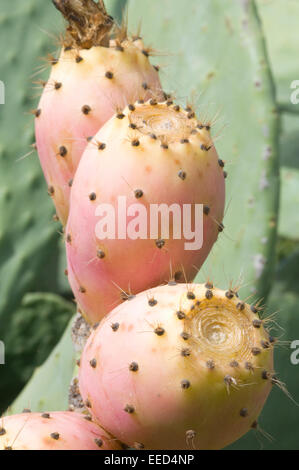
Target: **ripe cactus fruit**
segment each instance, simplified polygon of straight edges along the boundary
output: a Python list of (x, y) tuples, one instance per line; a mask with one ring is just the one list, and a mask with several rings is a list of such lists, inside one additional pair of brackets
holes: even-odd
[(273, 380), (273, 347), (256, 310), (240, 300), (237, 293), (232, 290), (221, 291), (208, 282), (206, 285), (169, 285), (156, 288), (140, 294), (131, 301), (117, 307), (93, 332), (87, 343), (81, 359), (79, 385), (83, 400), (88, 401), (91, 414), (110, 432), (130, 446), (142, 445), (144, 449), (220, 449), (239, 438), (257, 424), (257, 419), (269, 394)]
[[(148, 103), (139, 102), (130, 105), (119, 115), (115, 115), (99, 132), (90, 143), (83, 156), (74, 179), (71, 195), (71, 208), (66, 233), (66, 238), (69, 280), (77, 301), (84, 315), (91, 324), (97, 322), (114, 307), (134, 294), (165, 282), (170, 277), (182, 281), (184, 275), (187, 282), (192, 280), (205, 260), (223, 228), (223, 221), (225, 198), (225, 176), (223, 170), (223, 162), (219, 159), (211, 138), (210, 126), (198, 121), (190, 108), (184, 110), (170, 100), (160, 103), (151, 99)], [(193, 218), (196, 205), (203, 205), (201, 225), (203, 229), (203, 245), (186, 249), (186, 237), (181, 226), (186, 220), (184, 210), (188, 205)], [(103, 210), (114, 209), (117, 227), (112, 235), (98, 234), (98, 225), (104, 221), (98, 217)], [(161, 219), (167, 226), (165, 232), (160, 226), (155, 232), (153, 212), (157, 215), (158, 208), (161, 208)], [(170, 209), (179, 210), (179, 221), (171, 212), (168, 220)], [(138, 223), (131, 218), (139, 212)], [(173, 226), (169, 222), (173, 216)], [(177, 228), (181, 233), (175, 235)]]
[(65, 225), (68, 216), (70, 187), (82, 154), (89, 140), (117, 110), (122, 110), (127, 104), (140, 98), (145, 99), (161, 95), (161, 88), (158, 69), (150, 64), (149, 55), (140, 38), (129, 39), (123, 29), (110, 36), (110, 31), (113, 27), (113, 20), (107, 14), (102, 1), (98, 5), (92, 0), (85, 1), (81, 0), (54, 0), (54, 4), (62, 13), (69, 23), (59, 59), (50, 59), (52, 70), (48, 82), (42, 83), (44, 90), (35, 115), (36, 141), (38, 153), (48, 186), (48, 191), (54, 202), (60, 220)]
[(0, 418), (0, 450), (120, 450), (121, 447), (119, 443), (101, 428), (84, 416), (78, 413), (70, 412), (53, 412), (49, 413), (26, 413)]

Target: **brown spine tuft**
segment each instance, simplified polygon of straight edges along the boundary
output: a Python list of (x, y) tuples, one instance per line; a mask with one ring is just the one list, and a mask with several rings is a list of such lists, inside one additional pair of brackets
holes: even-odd
[(103, 0), (99, 0), (99, 2), (95, 4), (94, 0), (52, 0), (54, 5), (62, 14), (69, 24), (66, 31), (64, 46), (70, 48), (89, 49), (94, 46), (98, 46), (109, 47), (109, 34), (114, 26), (114, 20), (107, 12)]

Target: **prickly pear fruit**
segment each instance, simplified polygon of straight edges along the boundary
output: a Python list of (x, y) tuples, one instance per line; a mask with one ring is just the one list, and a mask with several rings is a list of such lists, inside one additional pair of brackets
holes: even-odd
[[(170, 101), (161, 103), (151, 100), (146, 103), (139, 102), (127, 107), (122, 113), (113, 117), (91, 141), (82, 158), (75, 177), (71, 194), (71, 208), (66, 233), (66, 238), (69, 280), (77, 301), (83, 313), (91, 323), (98, 321), (132, 293), (136, 293), (163, 283), (172, 275), (176, 279), (191, 281), (205, 260), (223, 227), (222, 223), (225, 199), (225, 175), (223, 171), (223, 163), (218, 157), (211, 139), (210, 126), (197, 121), (193, 110), (184, 110)], [(203, 245), (188, 247), (180, 224), (184, 224), (189, 217), (184, 217), (186, 207), (191, 207), (190, 212), (194, 218), (195, 205), (202, 205), (202, 219), (198, 218), (203, 232)], [(117, 219), (108, 236), (104, 227), (103, 211), (108, 211), (111, 217), (111, 209)], [(154, 228), (157, 209), (161, 207), (162, 223), (166, 223), (166, 230)], [(179, 217), (173, 216), (173, 223), (171, 227), (168, 209), (179, 210)], [(190, 239), (200, 230), (196, 227)], [(138, 212), (138, 221), (132, 219)], [(112, 225), (108, 222), (108, 232)]]
[(257, 424), (257, 419), (269, 394), (273, 380), (273, 348), (263, 323), (256, 313), (257, 309), (248, 305), (240, 300), (237, 293), (231, 289), (226, 292), (213, 287), (210, 282), (205, 285), (184, 285), (162, 286), (137, 295), (134, 299), (119, 306), (94, 330), (87, 343), (81, 359), (79, 382), (81, 394), (94, 418), (99, 420), (106, 429), (128, 445), (148, 449), (220, 449), (239, 438)]
[(121, 447), (119, 443), (101, 428), (92, 422), (87, 420), (85, 416), (78, 413), (70, 412), (53, 412), (44, 414), (34, 413), (26, 413), (0, 418), (0, 450), (120, 450)]
[[(127, 104), (140, 98), (148, 99), (157, 95), (161, 97), (161, 88), (158, 69), (151, 65), (148, 52), (140, 39), (128, 39), (124, 30), (116, 32), (115, 36), (109, 35), (114, 21), (106, 14), (102, 1), (98, 5), (92, 0), (85, 1), (81, 0), (55, 0), (55, 4), (69, 21), (69, 25), (59, 59), (51, 59), (52, 69), (49, 81), (42, 83), (44, 90), (38, 108), (35, 112), (36, 141), (38, 153), (48, 186), (49, 194), (53, 199), (60, 220), (65, 225), (69, 210), (69, 199), (70, 187), (80, 159), (89, 137), (94, 135), (117, 110), (121, 111)], [(76, 17), (81, 20), (77, 22), (73, 21)]]

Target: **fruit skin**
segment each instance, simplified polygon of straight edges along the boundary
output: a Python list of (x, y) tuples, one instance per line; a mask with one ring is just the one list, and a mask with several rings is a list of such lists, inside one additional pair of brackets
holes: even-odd
[(60, 220), (64, 226), (68, 218), (70, 186), (82, 154), (87, 144), (87, 139), (95, 134), (103, 125), (118, 109), (122, 109), (128, 104), (138, 99), (148, 99), (161, 93), (161, 88), (158, 71), (151, 64), (147, 55), (142, 52), (145, 48), (141, 40), (134, 41), (127, 39), (121, 43), (122, 50), (118, 49), (117, 43), (111, 39), (109, 47), (96, 46), (89, 49), (80, 49), (62, 50), (58, 61), (52, 59), (52, 70), (48, 82), (44, 84), (44, 90), (36, 112), (35, 125), (36, 141), (39, 158), (48, 186), (49, 194), (53, 199)]
[(137, 295), (134, 299), (119, 306), (105, 319), (91, 335), (82, 356), (79, 379), (80, 392), (84, 400), (89, 402), (89, 410), (94, 418), (99, 420), (105, 428), (128, 445), (137, 447), (141, 445), (146, 449), (221, 449), (257, 426), (257, 420), (272, 386), (273, 368), (273, 347), (267, 342), (269, 338), (262, 322), (247, 304), (241, 302), (236, 293), (231, 290), (226, 292), (215, 288), (211, 285), (179, 285), (159, 287)]
[[(180, 281), (191, 281), (207, 257), (222, 227), (225, 199), (225, 181), (223, 169), (211, 140), (209, 127), (198, 123), (192, 112), (178, 109), (171, 101), (161, 103), (151, 102), (143, 104), (135, 103), (133, 112), (127, 107), (124, 111), (121, 119), (116, 115), (103, 127), (90, 144), (83, 155), (74, 180), (71, 195), (71, 209), (66, 231), (66, 239), (69, 281), (82, 313), (91, 324), (97, 322), (130, 294), (134, 294), (163, 283), (171, 277), (180, 277)], [(154, 204), (179, 205), (182, 212), (183, 205), (205, 204), (207, 212), (203, 217), (203, 245), (201, 249), (189, 251), (185, 249), (186, 240), (182, 237), (176, 240), (170, 233), (169, 239), (149, 238), (150, 218), (150, 207)], [(118, 196), (126, 197), (127, 207), (137, 203), (146, 208), (148, 229), (147, 239), (120, 238), (100, 240), (96, 234), (96, 228), (101, 218), (95, 214), (100, 204), (110, 203), (118, 214)]]
[(78, 413), (70, 412), (53, 412), (49, 413), (25, 413), (1, 418), (0, 427), (0, 450), (121, 450), (120, 444), (101, 428), (94, 423), (87, 420), (85, 416)]

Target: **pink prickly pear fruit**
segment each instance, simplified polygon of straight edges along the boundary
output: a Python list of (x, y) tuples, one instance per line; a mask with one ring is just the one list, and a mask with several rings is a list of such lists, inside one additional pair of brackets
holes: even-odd
[[(56, 5), (70, 23), (59, 59), (53, 59), (50, 79), (43, 84), (44, 90), (38, 108), (35, 112), (36, 142), (41, 165), (48, 185), (48, 191), (53, 200), (60, 219), (64, 226), (68, 216), (70, 187), (82, 154), (88, 142), (89, 137), (94, 135), (117, 110), (121, 111), (127, 104), (138, 99), (148, 99), (156, 95), (161, 96), (161, 88), (158, 68), (151, 65), (148, 52), (139, 38), (135, 40), (128, 38), (123, 30), (117, 32), (115, 37), (109, 36), (109, 32), (113, 25), (112, 19), (106, 14), (102, 3), (96, 4), (91, 0), (68, 0), (63, 2), (56, 0)], [(74, 14), (87, 25), (83, 31), (78, 32), (79, 24), (73, 21)]]
[(209, 283), (205, 285), (184, 285), (162, 286), (137, 295), (134, 299), (119, 306), (94, 330), (87, 343), (81, 359), (79, 382), (82, 397), (89, 405), (89, 411), (107, 430), (130, 446), (148, 449), (221, 449), (239, 438), (252, 428), (257, 428), (257, 419), (270, 392), (273, 380), (273, 347), (262, 321), (256, 313), (257, 309), (241, 301), (234, 290), (221, 291)]
[(26, 413), (4, 417), (0, 421), (0, 450), (119, 450), (122, 448), (116, 439), (113, 438), (101, 428), (93, 422), (87, 420), (85, 416), (78, 413), (70, 412), (52, 412), (50, 413)]
[[(97, 322), (132, 293), (137, 293), (165, 282), (171, 276), (176, 279), (191, 281), (205, 260), (223, 228), (222, 224), (225, 200), (225, 176), (223, 170), (223, 162), (219, 159), (210, 135), (210, 127), (199, 122), (192, 110), (185, 111), (171, 101), (159, 103), (153, 99), (146, 103), (140, 102), (126, 108), (121, 115), (114, 116), (99, 132), (90, 143), (82, 158), (75, 177), (71, 194), (71, 207), (66, 234), (69, 281), (81, 310), (90, 323)], [(184, 217), (184, 211), (187, 206), (194, 217), (195, 205), (201, 205), (202, 211), (203, 245), (187, 247), (184, 231), (181, 226), (189, 217)], [(111, 236), (99, 233), (104, 220), (98, 216), (107, 203), (114, 212), (118, 227)], [(166, 230), (154, 228), (158, 207), (162, 213), (162, 221), (166, 226)], [(167, 211), (174, 208), (176, 212), (172, 227), (169, 221)], [(136, 210), (139, 215), (138, 223), (132, 219)], [(129, 216), (125, 215), (124, 198)], [(180, 234), (175, 236), (177, 228)]]

